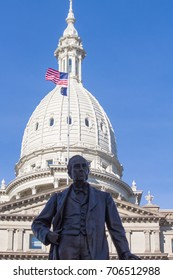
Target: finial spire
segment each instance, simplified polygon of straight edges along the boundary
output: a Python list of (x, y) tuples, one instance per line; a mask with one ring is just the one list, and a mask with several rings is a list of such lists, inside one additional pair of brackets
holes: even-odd
[(72, 4), (75, 3), (71, 0), (69, 0), (69, 9), (67, 19), (66, 17), (67, 26), (63, 33), (63, 36), (60, 38), (58, 46), (54, 53), (58, 61), (59, 67), (59, 71), (64, 72), (68, 72), (70, 67), (70, 78), (74, 78), (78, 80), (77, 81), (81, 82), (82, 80), (82, 62), (86, 54), (83, 48), (82, 42), (74, 25), (75, 21)]
[(72, 11), (72, 0), (68, 0), (70, 1), (70, 7), (69, 11)]
[(72, 0), (69, 0), (70, 2), (69, 10), (68, 15), (66, 21), (68, 24), (71, 23), (75, 24), (73, 23), (75, 23), (75, 19), (72, 6)]

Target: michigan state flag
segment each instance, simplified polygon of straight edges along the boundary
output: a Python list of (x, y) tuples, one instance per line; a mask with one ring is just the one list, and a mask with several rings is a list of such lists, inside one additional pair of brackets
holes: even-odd
[(61, 87), (60, 92), (63, 96), (67, 96), (67, 87)]

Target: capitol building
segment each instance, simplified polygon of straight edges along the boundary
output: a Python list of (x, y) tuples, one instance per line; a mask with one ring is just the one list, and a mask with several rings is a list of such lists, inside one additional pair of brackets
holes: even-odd
[[(164, 260), (173, 259), (173, 210), (165, 210), (152, 203), (153, 196), (149, 193), (146, 197), (146, 205), (140, 206), (141, 197), (143, 192), (137, 188), (135, 180), (130, 187), (122, 178), (123, 168), (118, 159), (116, 139), (111, 122), (97, 99), (82, 85), (82, 62), (86, 55), (82, 42), (75, 27), (75, 18), (72, 5), (72, 0), (70, 0), (69, 12), (66, 19), (67, 25), (59, 42), (54, 54), (59, 66), (59, 72), (69, 72), (69, 95), (64, 97), (61, 93), (62, 86), (58, 85), (42, 99), (30, 117), (24, 131), (21, 148), (20, 158), (15, 167), (16, 177), (7, 186), (3, 179), (0, 186), (0, 259), (47, 259), (49, 248), (36, 239), (31, 230), (31, 224), (33, 220), (40, 212), (53, 193), (63, 191), (71, 182), (67, 175), (67, 162), (69, 157), (78, 154), (86, 158), (90, 164), (90, 170), (89, 183), (96, 188), (111, 193), (116, 204), (124, 226), (131, 251), (144, 259), (153, 259)], [(108, 233), (107, 235), (110, 251), (110, 259), (117, 259), (117, 253)]]

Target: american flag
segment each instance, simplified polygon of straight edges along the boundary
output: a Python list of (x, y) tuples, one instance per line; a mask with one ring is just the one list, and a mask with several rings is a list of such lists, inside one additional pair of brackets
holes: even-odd
[(61, 85), (68, 86), (68, 73), (60, 72), (57, 70), (51, 69), (53, 68), (48, 68), (47, 72), (46, 73), (46, 77), (45, 75), (46, 80), (52, 81), (53, 82), (58, 85)]

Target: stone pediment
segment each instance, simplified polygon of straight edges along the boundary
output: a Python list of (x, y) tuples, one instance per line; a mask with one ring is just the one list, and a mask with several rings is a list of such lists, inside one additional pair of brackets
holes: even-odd
[(37, 203), (33, 204), (29, 204), (29, 203), (19, 207), (10, 207), (12, 208), (7, 210), (9, 211), (3, 211), (5, 212), (0, 211), (0, 219), (2, 220), (6, 220), (6, 221), (10, 220), (14, 221), (15, 220), (19, 220), (26, 221), (24, 220), (32, 221), (41, 211), (44, 207), (46, 202), (46, 200), (44, 201), (38, 201)]
[[(35, 211), (36, 216), (39, 210), (40, 211), (44, 206), (47, 201), (50, 197), (55, 191), (54, 189), (53, 191), (45, 192), (39, 194), (33, 195), (29, 195), (29, 196), (8, 202), (4, 203), (0, 205), (0, 214), (7, 214), (20, 213), (20, 214), (25, 212), (26, 213), (33, 212), (32, 215)], [(31, 210), (32, 208), (33, 210), (33, 211)]]
[(144, 207), (139, 206), (131, 203), (114, 199), (120, 215), (123, 221), (130, 220), (139, 220), (141, 219), (158, 220), (165, 217), (165, 215), (164, 215), (158, 211), (152, 210), (150, 208)]
[(40, 205), (32, 207), (28, 205), (28, 207), (25, 207), (21, 210), (17, 210), (17, 209), (13, 211), (12, 209), (10, 212), (10, 214), (13, 214), (11, 215), (15, 214), (30, 215), (37, 216), (41, 211), (44, 207), (45, 203), (41, 203), (41, 205), (39, 202)]

